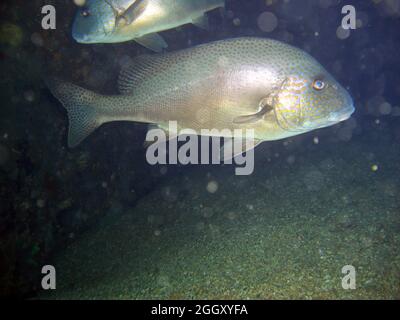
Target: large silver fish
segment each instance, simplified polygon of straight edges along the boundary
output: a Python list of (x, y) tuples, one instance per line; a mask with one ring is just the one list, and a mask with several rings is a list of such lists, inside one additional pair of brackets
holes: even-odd
[(67, 109), (70, 122), (68, 140), (69, 146), (75, 146), (94, 130), (105, 122), (124, 120), (156, 124), (162, 128), (168, 129), (168, 121), (177, 121), (178, 129), (190, 128), (199, 133), (201, 129), (254, 129), (255, 137), (247, 148), (253, 147), (262, 141), (281, 139), (335, 124), (350, 117), (354, 110), (352, 99), (348, 93), (317, 61), (304, 51), (278, 41), (259, 38), (238, 38), (205, 44), (177, 52), (138, 57), (132, 65), (122, 70), (119, 80), (120, 95), (106, 96), (92, 92), (72, 84), (61, 82), (56, 80), (49, 83), (50, 89)]
[(79, 8), (74, 21), (72, 31), (73, 38), (80, 43), (113, 43), (133, 40), (150, 49), (159, 52), (168, 46), (163, 39), (157, 32), (174, 28), (184, 24), (192, 23), (207, 30), (208, 26), (208, 21), (205, 13), (216, 8), (224, 6), (224, 0), (87, 0), (85, 6)]

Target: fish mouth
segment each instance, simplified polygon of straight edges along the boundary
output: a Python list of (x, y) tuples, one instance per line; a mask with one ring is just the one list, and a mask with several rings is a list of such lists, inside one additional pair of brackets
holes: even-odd
[(341, 122), (346, 120), (349, 119), (354, 112), (355, 110), (353, 103), (352, 103), (347, 106), (347, 107), (340, 111), (331, 113), (329, 117), (329, 121), (333, 123)]
[(87, 35), (78, 33), (73, 33), (72, 36), (74, 39), (75, 40), (79, 43), (91, 43), (90, 39)]
[(299, 122), (294, 121), (286, 118), (283, 113), (280, 113), (279, 110), (274, 109), (275, 113), (275, 116), (279, 126), (283, 129), (287, 131), (294, 132), (303, 132), (326, 127), (334, 125), (345, 120), (349, 119), (355, 110), (353, 103), (349, 103), (344, 108), (339, 111), (333, 112), (323, 119), (319, 121), (315, 121), (309, 122), (308, 121), (302, 122), (299, 117)]

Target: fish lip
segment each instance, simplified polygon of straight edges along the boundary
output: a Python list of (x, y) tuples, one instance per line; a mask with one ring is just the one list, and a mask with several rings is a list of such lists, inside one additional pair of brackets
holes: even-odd
[(337, 117), (337, 121), (339, 122), (344, 121), (350, 118), (351, 116), (355, 111), (354, 104), (352, 103), (344, 110), (339, 112)]
[(72, 35), (73, 39), (79, 43), (81, 43), (88, 44), (93, 43), (91, 39), (85, 34), (79, 33), (77, 32), (73, 32)]

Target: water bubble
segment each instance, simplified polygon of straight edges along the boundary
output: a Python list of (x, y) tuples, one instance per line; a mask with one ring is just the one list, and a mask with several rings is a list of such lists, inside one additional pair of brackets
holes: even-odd
[(202, 214), (204, 218), (208, 218), (212, 217), (214, 213), (212, 209), (208, 207), (205, 207), (202, 212)]
[(254, 205), (250, 204), (247, 204), (246, 207), (247, 209), (252, 211), (253, 209), (254, 211)]
[(398, 106), (394, 106), (392, 109), (392, 116), (398, 117), (399, 115), (400, 117), (400, 107)]
[(350, 35), (350, 29), (343, 29), (342, 26), (339, 26), (337, 29), (336, 34), (337, 38), (339, 38), (341, 40), (347, 39)]
[(166, 174), (168, 170), (166, 166), (162, 166), (160, 169), (160, 173), (161, 175), (165, 175)]
[(40, 33), (39, 33), (36, 32), (31, 35), (31, 40), (33, 44), (39, 47), (42, 47), (44, 45), (44, 41)]
[(176, 189), (170, 186), (165, 186), (167, 187), (162, 188), (161, 192), (163, 199), (169, 202), (175, 202), (178, 198), (178, 193)]
[(292, 165), (292, 163), (293, 165), (296, 159), (295, 156), (291, 155), (289, 156), (288, 156), (286, 160), (288, 164)]
[(237, 218), (237, 214), (235, 212), (231, 211), (230, 210), (227, 214), (227, 218), (230, 220), (235, 220)]
[(73, 0), (75, 5), (80, 6), (84, 6), (86, 4), (86, 0)]
[(392, 106), (387, 102), (382, 103), (379, 107), (379, 112), (383, 115), (388, 115), (390, 114), (392, 110)]
[(35, 99), (35, 94), (33, 90), (28, 90), (24, 92), (24, 99), (29, 102), (33, 102)]
[(42, 199), (38, 199), (36, 202), (37, 207), (40, 208), (44, 208), (45, 206), (45, 200)]
[(215, 193), (218, 189), (218, 183), (215, 181), (211, 181), (207, 184), (206, 188), (209, 193)]
[(262, 31), (267, 32), (271, 32), (274, 30), (275, 30), (278, 25), (278, 20), (276, 16), (273, 13), (269, 12), (264, 12), (260, 14), (257, 21), (258, 26)]
[(239, 18), (234, 18), (233, 21), (233, 25), (236, 26), (240, 26), (241, 22)]
[(384, 98), (382, 96), (378, 95), (372, 97), (367, 101), (366, 105), (367, 113), (370, 114), (375, 115), (379, 115), (379, 109), (380, 105), (386, 102)]

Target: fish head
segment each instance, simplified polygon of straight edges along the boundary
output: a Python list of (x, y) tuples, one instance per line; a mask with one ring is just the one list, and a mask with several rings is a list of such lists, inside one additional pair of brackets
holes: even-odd
[(116, 13), (110, 2), (103, 0), (87, 0), (84, 6), (78, 8), (72, 27), (72, 35), (75, 40), (80, 43), (97, 43), (102, 42), (104, 43), (109, 42), (115, 29), (116, 19)]
[(349, 118), (354, 111), (354, 106), (353, 101), (349, 93), (321, 66), (316, 62), (311, 64), (307, 73), (307, 68), (299, 69), (304, 71), (286, 77), (281, 84), (274, 98), (273, 104), (276, 118), (280, 126), (287, 131), (304, 132), (333, 125)]

